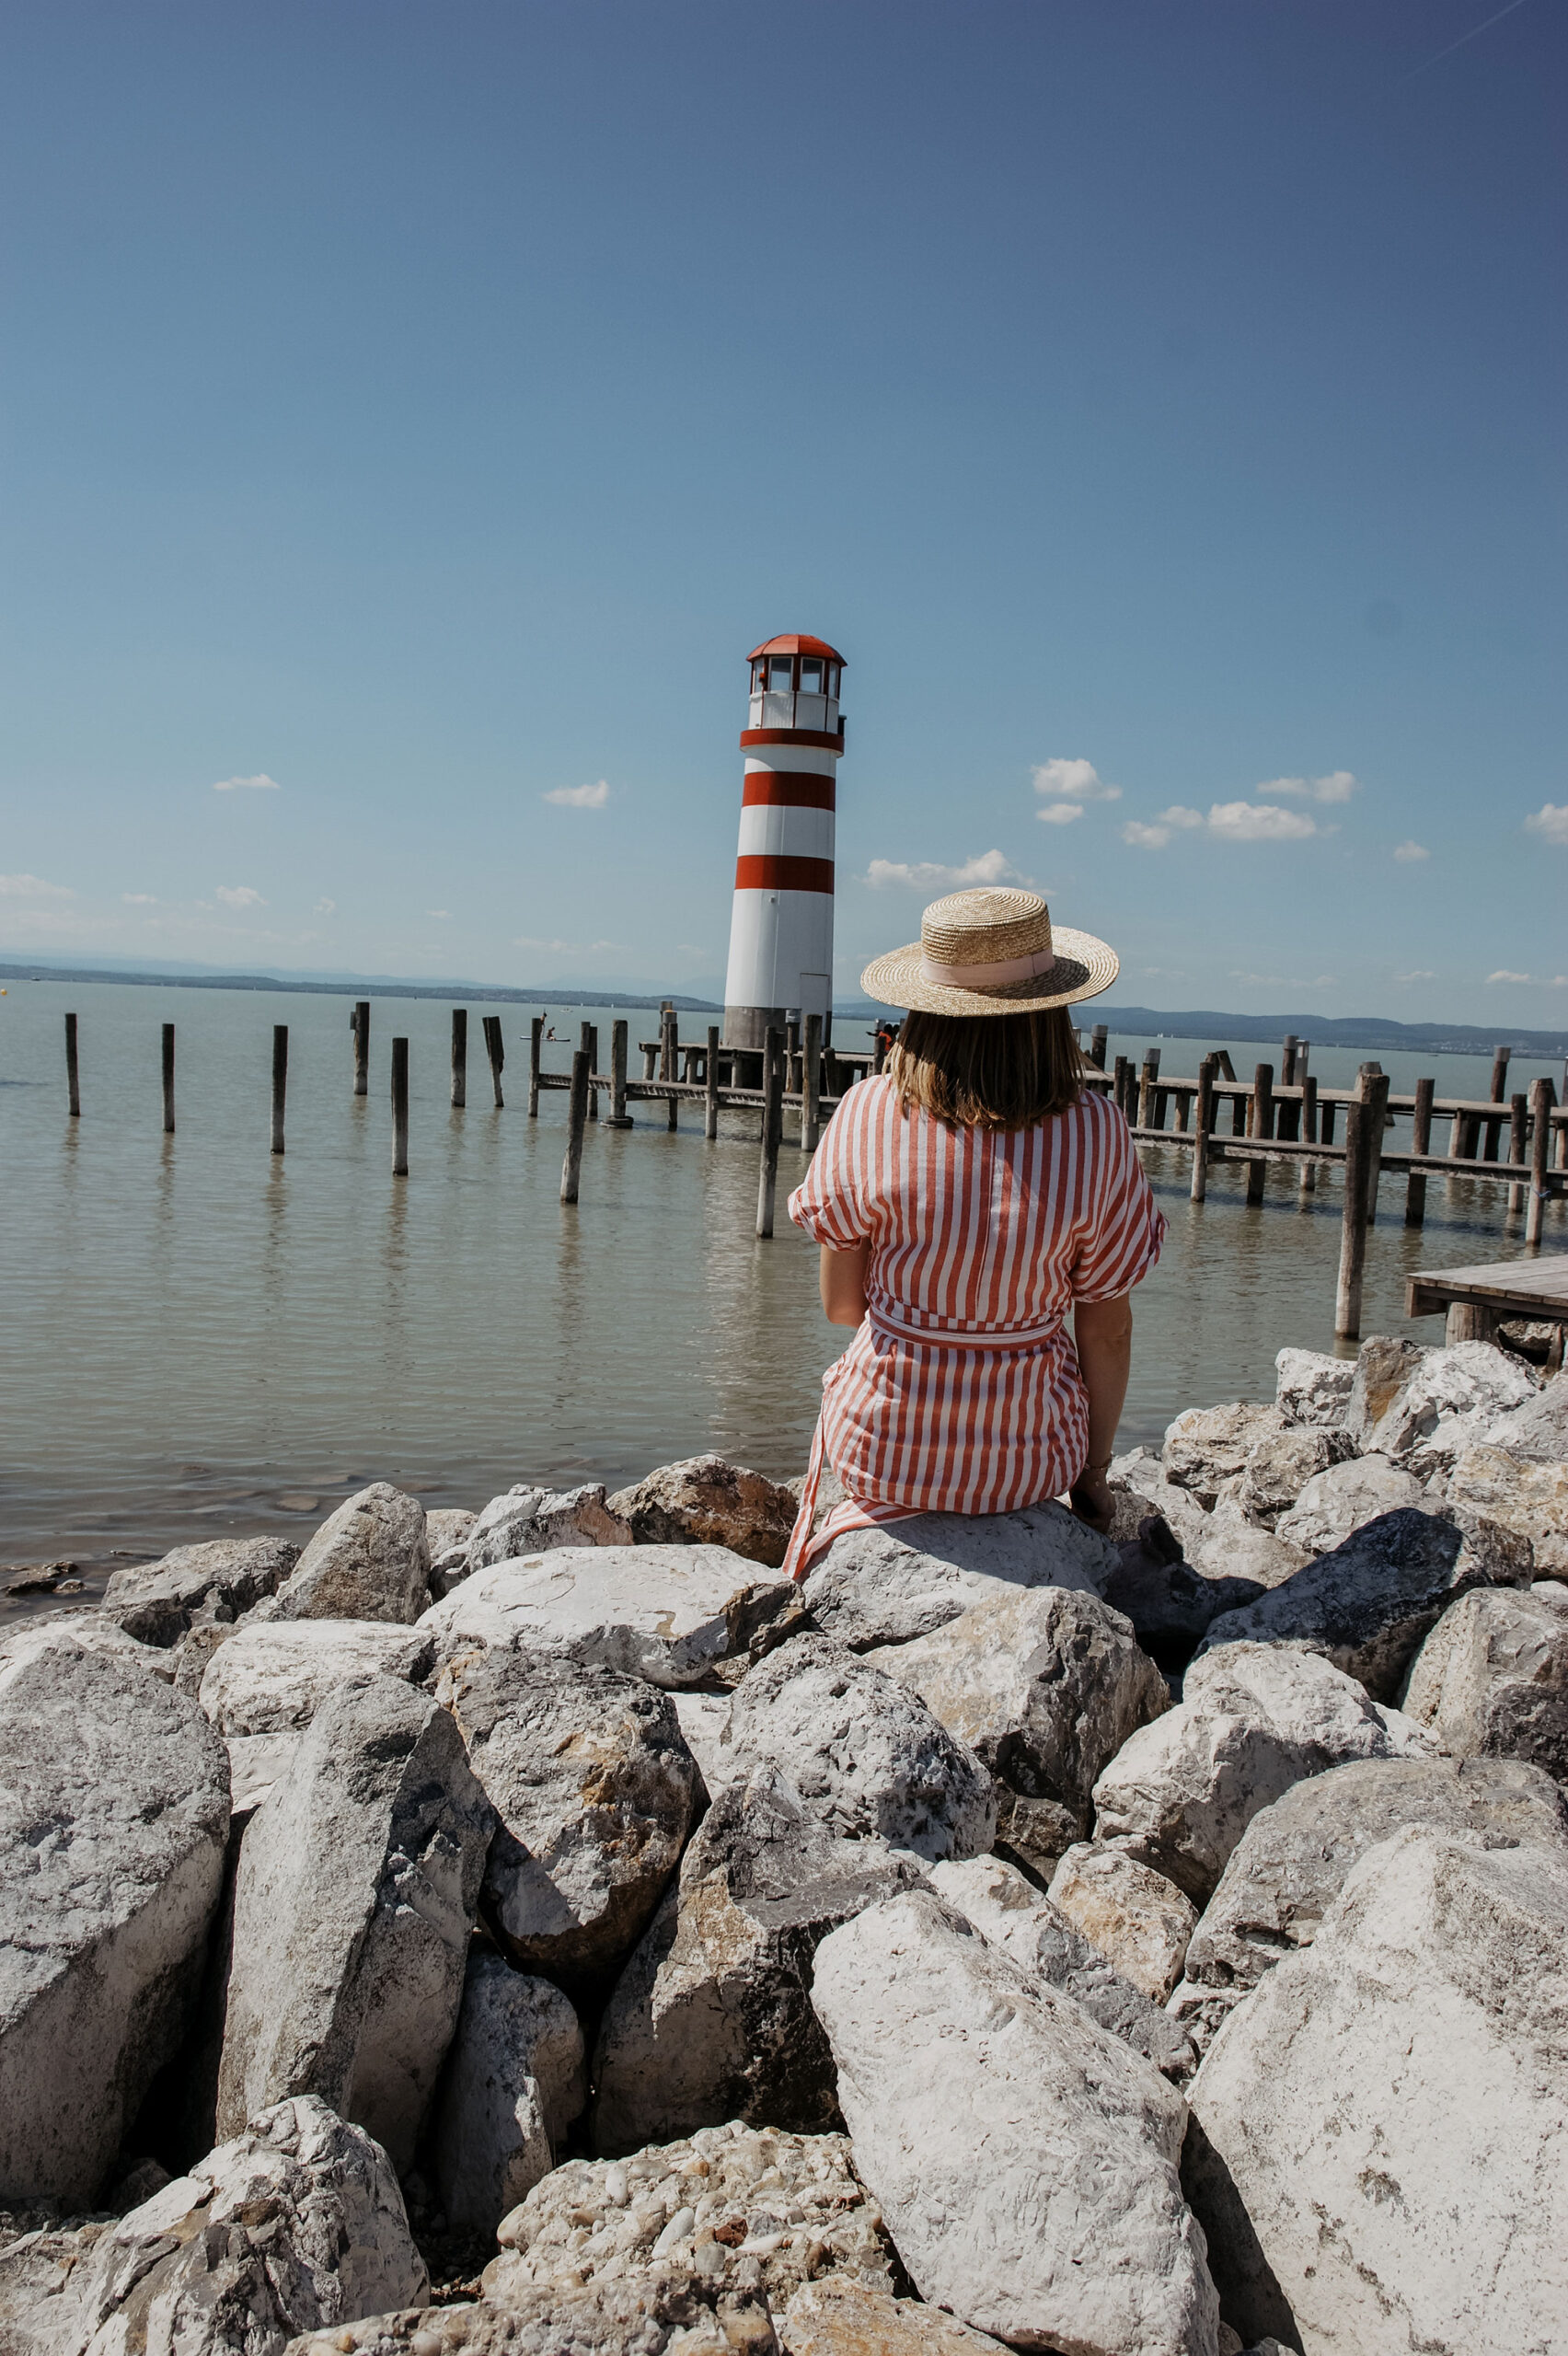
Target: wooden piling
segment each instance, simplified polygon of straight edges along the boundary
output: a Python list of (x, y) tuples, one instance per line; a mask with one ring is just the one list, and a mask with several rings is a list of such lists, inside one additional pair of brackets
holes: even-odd
[(271, 1153), (281, 1158), (285, 1153), (285, 1114), (289, 1034), (287, 1025), (275, 1025), (273, 1031), (271, 1085)]
[[(1260, 1142), (1273, 1138), (1274, 1129), (1274, 1068), (1268, 1064), (1256, 1065), (1251, 1107), (1250, 1132)], [(1255, 1207), (1263, 1201), (1267, 1162), (1260, 1158), (1249, 1163), (1246, 1196), (1247, 1205)]]
[(705, 1093), (705, 1138), (709, 1141), (716, 1140), (718, 1133), (720, 1044), (720, 1027), (709, 1024), (707, 1031), (707, 1045), (704, 1073)]
[(451, 1038), (451, 1104), (454, 1109), (465, 1109), (467, 1025), (467, 1010), (455, 1008), (452, 1011)]
[(355, 1072), (353, 1093), (357, 1096), (366, 1096), (368, 1092), (370, 1022), (370, 1001), (357, 1001), (351, 1018), (351, 1023), (353, 1034)]
[(615, 1022), (612, 1032), (611, 1111), (607, 1126), (619, 1129), (630, 1128), (633, 1124), (627, 1112), (627, 1092), (628, 1042), (628, 1022), (622, 1019)]
[(1215, 1107), (1214, 1084), (1217, 1066), (1216, 1057), (1211, 1054), (1203, 1058), (1199, 1067), (1194, 1121), (1193, 1161), (1190, 1190), (1192, 1202), (1201, 1203), (1205, 1199), (1209, 1138), (1212, 1132)]
[(1160, 1063), (1160, 1051), (1156, 1047), (1146, 1052), (1141, 1072), (1137, 1100), (1136, 1121), (1138, 1126), (1145, 1127), (1152, 1125), (1153, 1095)]
[(581, 1048), (573, 1054), (569, 1106), (569, 1133), (560, 1186), (560, 1202), (574, 1204), (578, 1202), (583, 1139), (588, 1114), (590, 1057), (585, 1048)]
[(1129, 1061), (1125, 1056), (1119, 1056), (1114, 1058), (1112, 1095), (1115, 1105), (1126, 1115), (1125, 1095)]
[(597, 1090), (591, 1084), (597, 1072), (597, 1025), (583, 1020), (580, 1029), (580, 1045), (589, 1057), (590, 1086), (588, 1092), (586, 1119), (592, 1123), (598, 1120)]
[[(1416, 1157), (1429, 1154), (1435, 1082), (1432, 1077), (1424, 1077), (1417, 1080), (1412, 1123), (1412, 1151)], [(1421, 1228), (1424, 1224), (1426, 1195), (1426, 1174), (1413, 1170), (1409, 1174), (1404, 1224), (1408, 1227)]]
[(802, 1152), (814, 1153), (820, 1134), (820, 1098), (822, 1016), (815, 1014), (806, 1016), (803, 1057), (801, 1125), (801, 1141)]
[(764, 1058), (764, 1093), (756, 1233), (761, 1240), (773, 1236), (778, 1160), (782, 1129), (783, 1059), (783, 1035), (777, 1026), (767, 1028)]
[(1336, 1290), (1335, 1337), (1343, 1341), (1359, 1338), (1366, 1249), (1366, 1188), (1374, 1106), (1363, 1098), (1346, 1105), (1344, 1183), (1341, 1251)]
[[(1280, 1084), (1282, 1088), (1301, 1087), (1305, 1077), (1305, 1057), (1301, 1050), (1301, 1043), (1297, 1034), (1286, 1034), (1284, 1044)], [(1302, 1107), (1299, 1098), (1284, 1098), (1276, 1103), (1274, 1133), (1281, 1141), (1294, 1142), (1299, 1140)]]
[(391, 1046), (391, 1094), (393, 1123), (393, 1175), (407, 1176), (409, 1172), (409, 1041), (407, 1037), (394, 1037)]
[(1530, 1092), (1533, 1124), (1531, 1142), (1531, 1173), (1526, 1214), (1525, 1242), (1530, 1246), (1539, 1246), (1541, 1241), (1550, 1162), (1551, 1126), (1551, 1117), (1555, 1093), (1551, 1079), (1543, 1076), (1534, 1080)]
[(494, 1106), (499, 1109), (503, 1108), (502, 1076), (504, 1055), (502, 1017), (487, 1014), (483, 1019), (483, 1033), (491, 1073)]
[(1373, 1063), (1361, 1068), (1361, 1084), (1373, 1114), (1367, 1143), (1367, 1174), (1366, 1185), (1366, 1224), (1369, 1227), (1376, 1223), (1381, 1161), (1389, 1125), (1388, 1103), (1390, 1083), (1378, 1064)]
[[(1308, 1072), (1301, 1080), (1302, 1097), (1299, 1108), (1301, 1141), (1310, 1143), (1318, 1142), (1319, 1123), (1318, 1080)], [(1304, 1205), (1316, 1189), (1318, 1164), (1309, 1156), (1301, 1161), (1298, 1181), (1298, 1203)], [(1301, 1057), (1298, 1050), (1297, 1069), (1301, 1070)]]
[(1298, 1034), (1286, 1034), (1283, 1042), (1280, 1083), (1282, 1087), (1291, 1087), (1297, 1085), (1297, 1056), (1298, 1045)]
[(1489, 1091), (1491, 1101), (1501, 1104), (1505, 1099), (1508, 1066), (1511, 1059), (1511, 1045), (1501, 1044), (1495, 1046)]
[(71, 1117), (80, 1117), (77, 1014), (69, 1011), (64, 1016), (66, 1072), (68, 1091), (68, 1111)]
[[(1515, 1092), (1510, 1099), (1510, 1148), (1508, 1159), (1511, 1166), (1524, 1167), (1528, 1159), (1528, 1098), (1525, 1092)], [(1506, 1210), (1508, 1216), (1516, 1216), (1525, 1210), (1527, 1188), (1523, 1182), (1508, 1189)]]
[(175, 1024), (167, 1022), (162, 1027), (162, 1065), (163, 1127), (165, 1134), (174, 1134), (176, 1126), (175, 1112)]
[(541, 1015), (532, 1018), (530, 1025), (530, 1047), (527, 1114), (530, 1118), (536, 1118), (538, 1114), (543, 1034), (545, 1026), (545, 1018)]
[(1108, 1025), (1101, 1023), (1093, 1026), (1087, 1058), (1093, 1067), (1101, 1070), (1104, 1069), (1108, 1038)]

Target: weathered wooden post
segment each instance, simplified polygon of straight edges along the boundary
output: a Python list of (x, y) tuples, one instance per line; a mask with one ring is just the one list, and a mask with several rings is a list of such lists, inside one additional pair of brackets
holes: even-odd
[(1381, 1161), (1389, 1119), (1387, 1108), (1390, 1083), (1377, 1061), (1371, 1061), (1358, 1068), (1358, 1085), (1365, 1100), (1375, 1106), (1377, 1116), (1372, 1125), (1367, 1145), (1368, 1165), (1366, 1187), (1366, 1223), (1370, 1226), (1376, 1223)]
[(808, 1154), (814, 1152), (820, 1134), (820, 1094), (822, 1016), (813, 1014), (806, 1017), (802, 1071), (801, 1149)]
[(1344, 1181), (1341, 1251), (1336, 1291), (1335, 1338), (1351, 1341), (1359, 1337), (1366, 1248), (1366, 1197), (1374, 1108), (1364, 1097), (1346, 1105)]
[(786, 1048), (786, 1092), (797, 1092), (796, 1068), (801, 1050), (801, 1019), (797, 1016), (787, 1017), (785, 1028)]
[(582, 1050), (587, 1054), (589, 1060), (590, 1083), (588, 1092), (586, 1119), (595, 1123), (598, 1117), (597, 1103), (597, 1090), (591, 1084), (597, 1072), (597, 1026), (587, 1021), (582, 1021), (580, 1029), (580, 1044)]
[[(1285, 1041), (1280, 1086), (1299, 1088), (1305, 1083), (1306, 1059), (1297, 1034), (1287, 1034)], [(1275, 1134), (1280, 1140), (1293, 1142), (1299, 1140), (1302, 1107), (1298, 1097), (1278, 1101), (1275, 1113)]]
[(545, 1018), (541, 1015), (532, 1018), (530, 1027), (530, 1050), (527, 1114), (530, 1118), (536, 1118), (538, 1114), (543, 1033), (545, 1026)]
[(705, 1099), (705, 1116), (704, 1134), (708, 1141), (716, 1141), (718, 1134), (720, 1043), (720, 1029), (718, 1025), (709, 1025), (707, 1031), (707, 1045), (704, 1069)]
[[(1412, 1117), (1412, 1157), (1430, 1155), (1432, 1121), (1435, 1082), (1432, 1077), (1424, 1077), (1417, 1080)], [(1424, 1225), (1426, 1198), (1426, 1173), (1412, 1168), (1409, 1173), (1404, 1225), (1419, 1229)]]
[[(1510, 1098), (1510, 1165), (1523, 1167), (1528, 1161), (1528, 1099), (1525, 1092), (1515, 1092)], [(1525, 1209), (1527, 1190), (1524, 1183), (1509, 1186), (1506, 1208), (1508, 1217), (1516, 1216)]]
[(271, 1151), (273, 1156), (282, 1156), (285, 1151), (285, 1112), (289, 1034), (287, 1025), (274, 1025), (273, 1032), (271, 1093)]
[(366, 1096), (368, 1092), (370, 1021), (370, 1001), (357, 1001), (351, 1017), (351, 1025), (353, 1034), (355, 1071), (353, 1092), (356, 1096)]
[(763, 1060), (764, 1101), (756, 1231), (758, 1238), (771, 1238), (773, 1234), (778, 1160), (782, 1128), (782, 1103), (784, 1068), (782, 1034), (777, 1026), (767, 1027)]
[(1551, 1117), (1555, 1093), (1551, 1080), (1543, 1075), (1533, 1082), (1530, 1093), (1533, 1126), (1531, 1142), (1531, 1175), (1526, 1218), (1525, 1242), (1528, 1245), (1539, 1245), (1541, 1240), (1550, 1162), (1551, 1126)]
[(579, 1198), (580, 1175), (589, 1094), (589, 1057), (585, 1048), (581, 1048), (573, 1055), (569, 1105), (569, 1133), (560, 1186), (560, 1202), (575, 1204)]
[[(1274, 1067), (1261, 1062), (1256, 1066), (1251, 1103), (1251, 1134), (1260, 1144), (1273, 1138), (1274, 1126)], [(1246, 1194), (1246, 1204), (1255, 1207), (1263, 1201), (1267, 1169), (1267, 1162), (1260, 1157), (1249, 1163)]]
[(662, 1009), (661, 1022), (662, 1047), (660, 1079), (674, 1083), (678, 1078), (679, 1034), (677, 1016), (673, 1006)]
[(70, 1117), (80, 1117), (77, 1017), (76, 1012), (69, 1011), (64, 1015), (66, 1071), (68, 1090), (68, 1110)]
[(633, 1125), (627, 1112), (627, 1091), (628, 1041), (628, 1022), (621, 1018), (614, 1022), (612, 1032), (612, 1081), (611, 1112), (607, 1125), (617, 1129), (630, 1128)]
[(1153, 1095), (1160, 1063), (1160, 1052), (1157, 1047), (1147, 1051), (1142, 1068), (1137, 1100), (1136, 1125), (1140, 1127), (1147, 1127), (1152, 1125), (1153, 1114)]
[(466, 1109), (466, 1077), (467, 1026), (467, 1010), (455, 1008), (452, 1011), (451, 1040), (451, 1106), (455, 1109)]
[(880, 1030), (873, 1040), (873, 1053), (871, 1068), (872, 1076), (881, 1075), (886, 1057), (887, 1048), (884, 1036)]
[(165, 1134), (173, 1134), (176, 1128), (175, 1109), (175, 1024), (166, 1022), (162, 1026), (162, 1066), (163, 1128)]
[(1087, 1059), (1098, 1069), (1104, 1070), (1108, 1038), (1108, 1025), (1102, 1022), (1093, 1026)]
[[(1317, 1143), (1319, 1125), (1318, 1083), (1316, 1078), (1309, 1073), (1301, 1081), (1303, 1093), (1300, 1107), (1300, 1126), (1302, 1142)], [(1310, 1157), (1302, 1157), (1298, 1178), (1298, 1202), (1303, 1204), (1316, 1191), (1318, 1165)]]
[(504, 1108), (502, 1077), (504, 1064), (504, 1049), (501, 1017), (487, 1014), (483, 1019), (483, 1032), (492, 1079), (493, 1101), (496, 1108)]
[(1191, 1199), (1199, 1204), (1205, 1199), (1209, 1141), (1214, 1123), (1214, 1082), (1217, 1067), (1216, 1058), (1210, 1053), (1200, 1061), (1195, 1108), (1193, 1158), (1191, 1183)]
[(1113, 1065), (1112, 1096), (1117, 1109), (1124, 1112), (1124, 1098), (1129, 1060), (1124, 1056), (1116, 1056)]
[(407, 1176), (409, 1170), (409, 1041), (407, 1037), (394, 1037), (391, 1049), (391, 1096), (393, 1117), (393, 1175)]
[(1297, 1034), (1286, 1034), (1283, 1043), (1280, 1084), (1283, 1088), (1297, 1085), (1297, 1072), (1296, 1068), (1298, 1040)]
[(643, 1080), (645, 1084), (652, 1082), (658, 1075), (657, 1070), (659, 1049), (651, 1045), (644, 1045), (641, 1051), (643, 1056)]

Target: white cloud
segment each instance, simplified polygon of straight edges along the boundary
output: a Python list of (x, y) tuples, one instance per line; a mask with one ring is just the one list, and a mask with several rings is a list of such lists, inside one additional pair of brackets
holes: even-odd
[(1412, 838), (1406, 838), (1395, 847), (1392, 856), (1398, 863), (1413, 863), (1426, 860), (1431, 855), (1427, 849)]
[(933, 862), (897, 862), (872, 859), (864, 880), (873, 888), (904, 887), (922, 890), (936, 889), (954, 890), (1024, 880), (998, 849), (969, 859), (961, 866), (948, 866)]
[(444, 921), (450, 920), (452, 912), (444, 908), (433, 908), (427, 911), (427, 915), (432, 918)]
[(1435, 972), (1424, 969), (1415, 969), (1411, 972), (1394, 975), (1393, 979), (1398, 984), (1406, 985), (1434, 981), (1438, 977)]
[(1207, 821), (1209, 830), (1223, 839), (1239, 842), (1297, 840), (1314, 837), (1318, 831), (1316, 821), (1307, 814), (1266, 803), (1254, 803), (1243, 801), (1211, 805)]
[(580, 809), (600, 809), (605, 806), (609, 796), (608, 781), (603, 779), (597, 781), (574, 787), (563, 787), (548, 791), (540, 797), (548, 803), (558, 806)]
[(1568, 987), (1568, 975), (1559, 975), (1552, 977), (1551, 987)]
[(1068, 825), (1081, 816), (1088, 803), (1114, 802), (1122, 797), (1122, 787), (1102, 781), (1092, 763), (1081, 758), (1055, 756), (1032, 767), (1033, 788), (1045, 805), (1035, 814), (1043, 824)]
[(1290, 977), (1234, 970), (1228, 977), (1248, 986), (1297, 989), (1309, 987), (1325, 987), (1336, 986), (1337, 977), (1331, 974), (1322, 974), (1310, 977)]
[(29, 872), (0, 874), (0, 897), (25, 899), (62, 899), (75, 897), (74, 889), (54, 884)]
[(330, 898), (323, 896), (311, 910), (313, 915), (326, 917), (335, 914), (337, 909), (337, 903)]
[(133, 893), (128, 892), (121, 895), (122, 903), (130, 906), (151, 907), (158, 905), (156, 895), (145, 893)]
[(1311, 800), (1320, 803), (1344, 803), (1360, 789), (1359, 780), (1351, 772), (1341, 770), (1316, 778), (1281, 778), (1259, 785), (1254, 791), (1261, 795)]
[(1539, 812), (1527, 816), (1524, 822), (1526, 829), (1541, 834), (1547, 841), (1559, 846), (1568, 846), (1568, 803), (1558, 805), (1547, 801)]
[(563, 940), (550, 940), (533, 937), (517, 937), (513, 944), (525, 949), (576, 955), (608, 953), (628, 953), (626, 944), (605, 940), (595, 941), (585, 944)]
[(241, 908), (267, 905), (260, 894), (251, 886), (240, 886), (235, 887), (216, 886), (215, 898), (228, 907)]
[(1130, 846), (1153, 850), (1163, 849), (1170, 843), (1171, 831), (1170, 826), (1129, 820), (1124, 823), (1119, 830), (1122, 839)]
[(1084, 804), (1067, 802), (1058, 802), (1047, 805), (1037, 811), (1036, 815), (1040, 822), (1054, 825), (1063, 825), (1072, 823), (1082, 816)]
[(1160, 823), (1174, 828), (1190, 829), (1203, 826), (1205, 822), (1202, 814), (1197, 810), (1182, 805), (1171, 805), (1159, 814)]
[(1486, 976), (1487, 985), (1528, 985), (1531, 979), (1530, 975), (1499, 968)]
[(221, 792), (228, 792), (242, 790), (281, 790), (277, 781), (263, 772), (251, 776), (235, 776), (213, 783), (212, 790)]

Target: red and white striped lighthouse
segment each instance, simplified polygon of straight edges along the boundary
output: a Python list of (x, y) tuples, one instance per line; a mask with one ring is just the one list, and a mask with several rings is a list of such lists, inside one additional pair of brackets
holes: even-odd
[(725, 1002), (725, 1044), (760, 1049), (769, 1025), (781, 1026), (790, 1013), (823, 1015), (826, 1039), (832, 1005), (836, 768), (845, 745), (839, 695), (844, 659), (831, 645), (813, 636), (785, 634), (752, 651), (749, 722), (740, 739), (745, 762)]

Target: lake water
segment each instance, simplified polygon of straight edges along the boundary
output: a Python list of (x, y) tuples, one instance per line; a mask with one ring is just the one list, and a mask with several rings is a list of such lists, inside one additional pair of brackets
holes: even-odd
[[(449, 1007), (434, 1000), (373, 1000), (371, 1094), (354, 1099), (348, 999), (327, 996), (24, 981), (0, 998), (0, 1138), (6, 1182), (0, 1236), (0, 1564), (70, 1554), (92, 1565), (89, 1590), (120, 1551), (141, 1555), (202, 1536), (307, 1529), (353, 1487), (385, 1477), (437, 1504), (477, 1506), (516, 1481), (627, 1483), (658, 1463), (709, 1449), (782, 1478), (803, 1469), (824, 1369), (844, 1341), (819, 1312), (814, 1249), (787, 1223), (783, 1198), (805, 1163), (786, 1138), (776, 1238), (755, 1240), (756, 1115), (725, 1115), (710, 1146), (695, 1112), (669, 1137), (661, 1105), (626, 1132), (589, 1129), (577, 1207), (558, 1202), (567, 1097), (547, 1091), (536, 1122), (525, 1115), (528, 1006), (504, 1006), (507, 1107), (492, 1108), (478, 1007), (470, 1012), (469, 1109), (449, 1109)], [(1294, 1172), (1272, 1174), (1262, 1207), (1243, 1207), (1244, 1171), (1216, 1165), (1205, 1207), (1188, 1203), (1189, 1157), (1152, 1149), (1145, 1159), (1171, 1230), (1162, 1264), (1136, 1295), (1137, 1342), (1122, 1443), (1154, 1442), (1181, 1408), (1273, 1392), (1274, 1353), (1285, 1343), (1330, 1348), (1341, 1217), (1337, 1181), (1298, 1209)], [(1424, 1236), (1402, 1228), (1403, 1180), (1389, 1178), (1369, 1248), (1364, 1331), (1401, 1331), (1405, 1270), (1506, 1256), (1523, 1247), (1501, 1189), (1433, 1181)], [(394, 1033), (410, 1038), (410, 1174), (392, 1178), (387, 1067)], [(268, 1152), (271, 1029), (290, 1025), (288, 1153)], [(178, 1134), (161, 1134), (160, 1025), (177, 1023)], [(1436, 1057), (1439, 1094), (1487, 1094), (1487, 1059)], [(66, 1116), (63, 1014), (79, 1012), (83, 1118)], [(564, 1072), (581, 1018), (597, 1019), (606, 1060), (612, 1010), (551, 1009)], [(1313, 1049), (1320, 1082), (1349, 1082), (1359, 1056)], [(1193, 1074), (1208, 1042), (1164, 1042), (1167, 1073)], [(1417, 1058), (1385, 1056), (1396, 1090), (1414, 1084)], [(1565, 1249), (1563, 1207), (1551, 1207), (1546, 1248)], [(1237, 1071), (1249, 1073), (1261, 1050), (1232, 1045)], [(633, 1043), (657, 1027), (646, 1011), (630, 1014)], [(1553, 1067), (1516, 1061), (1511, 1086)], [(1144, 1040), (1115, 1038), (1111, 1051), (1142, 1056)]]

